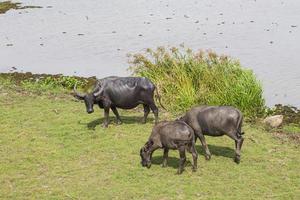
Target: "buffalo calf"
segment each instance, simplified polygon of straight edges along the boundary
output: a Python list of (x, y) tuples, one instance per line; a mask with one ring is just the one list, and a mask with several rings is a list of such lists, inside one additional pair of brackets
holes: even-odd
[(144, 146), (140, 150), (140, 154), (142, 161), (141, 163), (143, 167), (151, 168), (151, 163), (152, 155), (155, 150), (159, 148), (164, 148), (163, 162), (162, 166), (165, 167), (167, 164), (168, 153), (169, 149), (178, 149), (180, 156), (179, 168), (177, 173), (180, 174), (182, 173), (186, 159), (185, 150), (187, 150), (192, 153), (193, 159), (193, 171), (196, 171), (197, 167), (197, 152), (195, 148), (195, 138), (193, 129), (184, 122), (182, 121), (176, 121), (168, 122), (164, 121), (159, 123), (153, 127), (152, 132), (148, 140)]

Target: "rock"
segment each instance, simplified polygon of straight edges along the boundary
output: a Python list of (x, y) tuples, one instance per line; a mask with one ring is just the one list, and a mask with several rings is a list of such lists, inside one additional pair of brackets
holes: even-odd
[(283, 115), (273, 115), (275, 116), (270, 116), (264, 119), (263, 123), (264, 121), (264, 125), (265, 124), (270, 127), (275, 128), (279, 127), (282, 124), (283, 120)]

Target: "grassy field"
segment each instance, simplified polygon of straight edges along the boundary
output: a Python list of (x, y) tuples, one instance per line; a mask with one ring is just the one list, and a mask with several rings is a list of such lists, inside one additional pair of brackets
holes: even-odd
[[(94, 113), (89, 115), (85, 111), (84, 104), (76, 101), (68, 95), (63, 94), (49, 95), (38, 95), (1, 87), (0, 88), (0, 199), (300, 199), (300, 161), (299, 144), (289, 141), (283, 142), (261, 128), (245, 124), (244, 129), (246, 138), (243, 146), (241, 163), (238, 165), (233, 162), (234, 148), (234, 142), (227, 137), (206, 138), (213, 156), (210, 161), (205, 161), (202, 150), (197, 141), (197, 149), (200, 155), (198, 161), (198, 171), (193, 173), (191, 167), (191, 155), (188, 153), (188, 163), (182, 175), (176, 175), (179, 158), (177, 151), (170, 151), (169, 166), (161, 169), (162, 154), (161, 150), (155, 152), (151, 169), (142, 168), (140, 164), (139, 150), (146, 141), (153, 125), (153, 115), (144, 126), (140, 122), (143, 114), (139, 109), (129, 112), (121, 111), (124, 123), (117, 126), (111, 116), (112, 123), (108, 129), (101, 128), (103, 113), (96, 108)], [(160, 118), (173, 118), (166, 113), (161, 113)]]

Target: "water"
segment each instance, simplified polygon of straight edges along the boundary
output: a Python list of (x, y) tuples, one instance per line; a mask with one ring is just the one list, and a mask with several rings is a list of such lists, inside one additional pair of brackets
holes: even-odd
[(93, 76), (102, 77), (110, 75), (129, 76), (127, 54), (140, 52), (149, 47), (154, 48), (158, 46), (178, 46), (182, 43), (193, 49), (211, 49), (220, 54), (225, 54), (240, 60), (243, 66), (252, 69), (263, 83), (267, 105), (273, 105), (279, 103), (300, 106), (300, 15), (300, 0), (223, 0), (183, 1), (175, 0), (169, 1), (147, 0), (78, 0), (74, 1), (44, 0), (23, 0), (24, 5), (34, 5), (43, 6), (43, 9), (12, 10), (4, 15), (0, 15), (0, 72), (9, 72), (14, 66), (19, 71), (28, 71), (36, 73), (61, 73), (68, 75)]

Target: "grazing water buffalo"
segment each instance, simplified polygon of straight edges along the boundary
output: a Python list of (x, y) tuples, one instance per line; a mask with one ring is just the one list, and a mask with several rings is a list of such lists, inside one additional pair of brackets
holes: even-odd
[[(109, 120), (109, 109), (111, 109), (115, 115), (117, 119), (117, 123), (119, 124), (122, 122), (118, 113), (117, 108), (128, 109), (136, 108), (139, 104), (143, 104), (144, 110), (144, 114), (143, 123), (145, 123), (151, 108), (155, 116), (155, 122), (158, 123), (158, 109), (155, 103), (153, 98), (154, 94), (155, 86), (149, 79), (142, 77), (121, 77), (111, 76), (98, 80), (94, 88), (93, 92), (86, 94), (81, 94), (76, 91), (76, 85), (74, 88), (75, 97), (80, 100), (84, 100), (86, 107), (87, 113), (93, 113), (93, 104), (98, 104), (100, 108), (104, 108), (104, 114), (105, 118), (103, 126), (108, 128)], [(158, 92), (157, 93), (158, 99), (161, 105), (160, 98)]]
[(152, 154), (156, 149), (160, 148), (164, 148), (163, 162), (162, 166), (165, 167), (167, 164), (168, 153), (169, 149), (179, 149), (180, 158), (178, 174), (182, 173), (186, 159), (185, 151), (186, 149), (192, 154), (193, 158), (193, 171), (196, 171), (197, 167), (197, 158), (198, 154), (195, 148), (195, 138), (193, 129), (184, 122), (177, 120), (178, 121), (168, 122), (164, 121), (159, 123), (153, 127), (151, 135), (148, 140), (146, 144), (140, 149), (140, 154), (142, 161), (141, 163), (143, 167), (147, 167), (150, 168), (151, 164)]
[(179, 119), (182, 120), (192, 127), (195, 132), (196, 137), (200, 139), (203, 148), (205, 152), (205, 156), (208, 161), (211, 157), (211, 154), (206, 143), (204, 135), (215, 136), (220, 136), (227, 135), (235, 141), (235, 149), (236, 147), (235, 154), (236, 152), (235, 158), (235, 162), (238, 163), (240, 162), (240, 153), (242, 145), (244, 140), (242, 137), (243, 132), (241, 132), (241, 128), (243, 120), (243, 116), (241, 112), (237, 109), (233, 107), (229, 106), (198, 106), (200, 107), (195, 107), (188, 111), (184, 116)]

